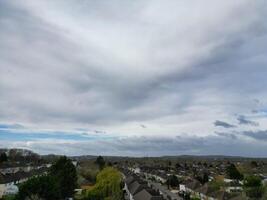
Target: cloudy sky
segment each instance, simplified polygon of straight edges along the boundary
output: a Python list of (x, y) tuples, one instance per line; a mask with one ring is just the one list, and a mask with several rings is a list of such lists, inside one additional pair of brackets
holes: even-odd
[(93, 154), (143, 156), (194, 154), (199, 155), (216, 154), (250, 156), (267, 156), (267, 4), (266, 0), (242, 0), (230, 1), (208, 0), (201, 1), (185, 0), (178, 1), (142, 0), (113, 0), (109, 1), (71, 0), (18, 0), (10, 1), (0, 0), (0, 147), (13, 147), (30, 149), (42, 154), (55, 153), (71, 155)]

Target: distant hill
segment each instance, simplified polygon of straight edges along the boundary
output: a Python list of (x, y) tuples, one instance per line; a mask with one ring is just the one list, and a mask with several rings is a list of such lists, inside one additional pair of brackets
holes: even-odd
[(60, 156), (63, 156), (61, 155), (49, 154), (47, 155), (41, 155), (41, 158), (47, 162), (52, 163), (57, 160)]
[(191, 160), (189, 159), (196, 160), (233, 160), (238, 161), (238, 160), (242, 161), (247, 160), (253, 160), (258, 159), (263, 160), (267, 160), (267, 158), (263, 158), (249, 157), (236, 156), (220, 155), (181, 155), (177, 156), (163, 156), (159, 158), (168, 159), (182, 159)]
[(79, 156), (74, 156), (68, 157), (74, 160), (80, 161), (85, 160), (93, 160), (97, 158), (97, 156), (91, 155), (83, 155)]
[[(183, 155), (171, 156), (165, 155), (167, 156), (149, 157), (139, 157), (117, 156), (113, 156), (101, 155), (107, 160), (111, 160), (116, 161), (132, 159), (136, 160), (149, 159), (171, 160), (216, 160), (220, 161), (225, 160), (233, 160), (237, 161), (252, 160), (266, 160), (267, 162), (267, 158), (244, 157), (240, 156), (215, 155)], [(59, 158), (61, 155), (52, 154), (44, 155), (40, 155), (30, 150), (26, 149), (13, 148), (11, 149), (4, 148), (0, 148), (0, 154), (4, 152), (5, 153), (10, 157), (14, 159), (15, 160), (19, 159), (21, 157), (27, 157), (33, 159), (41, 159), (48, 162), (52, 162)], [(96, 159), (98, 155), (83, 155), (79, 156), (69, 156), (71, 159), (79, 161), (86, 160), (92, 160)]]

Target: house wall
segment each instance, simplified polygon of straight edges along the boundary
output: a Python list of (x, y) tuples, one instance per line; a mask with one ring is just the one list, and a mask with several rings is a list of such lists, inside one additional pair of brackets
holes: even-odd
[(18, 187), (19, 186), (13, 185), (8, 185), (10, 186), (6, 186), (4, 193), (4, 195), (6, 195), (17, 194), (19, 190)]
[(11, 187), (15, 186), (13, 182), (9, 183), (3, 184), (0, 184), (0, 198), (4, 197), (2, 196), (5, 195), (9, 192)]
[(0, 197), (1, 199), (3, 195), (5, 190), (5, 184), (0, 184)]
[(243, 188), (239, 186), (233, 187), (235, 186), (231, 186), (226, 188), (226, 192), (230, 192), (228, 193), (233, 192), (239, 192), (243, 191)]

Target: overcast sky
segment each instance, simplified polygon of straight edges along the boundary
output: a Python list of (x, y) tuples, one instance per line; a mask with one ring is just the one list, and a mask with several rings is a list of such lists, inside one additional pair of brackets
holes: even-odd
[(253, 156), (267, 156), (267, 10), (267, 2), (263, 0), (238, 0), (232, 1), (210, 0), (199, 1), (187, 0), (176, 1), (138, 0), (134, 1), (128, 0), (93, 1), (87, 0), (16, 0), (10, 1), (0, 0), (0, 147), (15, 147), (30, 149), (42, 154), (53, 153), (72, 155), (91, 154), (145, 156), (192, 154), (215, 154)]

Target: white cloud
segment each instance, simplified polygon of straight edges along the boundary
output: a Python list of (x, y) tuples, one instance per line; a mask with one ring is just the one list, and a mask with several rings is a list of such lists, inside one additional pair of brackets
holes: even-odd
[[(265, 108), (267, 95), (264, 89), (267, 83), (266, 56), (267, 37), (266, 8), (264, 0), (256, 1), (242, 0), (225, 2), (209, 0), (204, 2), (186, 1), (111, 1), (107, 2), (85, 1), (4, 1), (0, 3), (0, 123), (21, 123), (34, 130), (71, 130), (78, 128), (106, 131), (117, 136), (160, 136), (166, 134), (170, 137), (186, 134), (205, 136), (213, 135), (218, 128), (213, 126), (214, 121), (219, 120), (237, 124), (236, 115), (252, 115), (250, 119), (259, 122), (259, 126), (251, 129), (265, 129), (265, 115), (258, 118), (258, 114), (250, 114), (251, 110)], [(254, 99), (264, 103), (259, 105)], [(245, 127), (235, 127), (241, 131)], [(144, 124), (146, 128), (142, 128), (139, 124)]]

